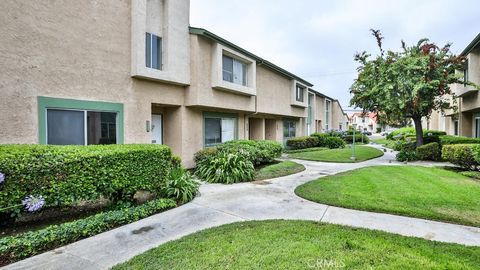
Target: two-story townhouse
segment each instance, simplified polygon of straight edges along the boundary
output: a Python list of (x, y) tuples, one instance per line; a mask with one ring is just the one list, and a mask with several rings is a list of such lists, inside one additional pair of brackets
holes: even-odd
[(334, 100), (311, 90), (312, 84), (274, 64), (206, 30), (189, 27), (189, 0), (126, 0), (122, 1), (73, 1), (67, 6), (55, 1), (45, 2), (0, 1), (1, 68), (0, 85), (2, 96), (0, 103), (0, 143), (32, 143), (65, 145), (70, 144), (155, 143), (169, 145), (175, 154), (180, 156), (187, 167), (193, 167), (193, 154), (200, 149), (234, 139), (269, 139), (282, 142), (291, 137), (301, 136), (319, 129), (314, 125), (319, 121), (322, 130), (332, 129), (332, 108)]
[[(456, 101), (457, 107), (457, 111), (447, 110), (445, 113), (433, 112), (429, 119), (424, 119), (423, 124), (424, 128), (428, 129), (445, 131), (450, 135), (457, 135), (480, 138), (480, 95), (478, 90), (474, 86), (466, 84), (459, 84), (451, 85), (453, 93), (458, 97)], [(459, 55), (466, 58), (464, 69), (457, 71), (466, 83), (468, 81), (480, 86), (480, 35), (479, 33)], [(451, 99), (451, 96), (444, 97)]]

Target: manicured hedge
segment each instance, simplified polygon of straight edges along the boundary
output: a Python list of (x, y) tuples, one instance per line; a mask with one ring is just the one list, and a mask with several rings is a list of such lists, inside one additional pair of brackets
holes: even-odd
[[(356, 133), (355, 136), (355, 142), (357, 143), (361, 143), (363, 140), (363, 143), (368, 144), (369, 142), (369, 137), (365, 135), (360, 133)], [(353, 135), (348, 135), (344, 137), (343, 136), (343, 140), (347, 143), (349, 144), (353, 143)]]
[(479, 150), (478, 145), (472, 144), (455, 144), (451, 145), (444, 145), (442, 149), (442, 157), (443, 159), (468, 170), (477, 169), (479, 165), (478, 158), (476, 159), (478, 155)]
[(338, 136), (331, 135), (331, 133), (314, 133), (310, 135), (312, 136), (310, 137), (314, 137), (318, 139), (318, 147), (327, 147), (331, 149), (337, 148), (341, 148), (345, 147), (345, 142)]
[(416, 157), (420, 160), (426, 160), (437, 161), (441, 160), (441, 147), (437, 142), (433, 142), (431, 143), (425, 144), (416, 148)]
[(440, 141), (442, 145), (457, 144), (480, 144), (480, 138), (473, 138), (461, 136), (445, 135), (444, 136), (440, 136)]
[(7, 236), (0, 238), (0, 262), (6, 264), (50, 250), (109, 230), (118, 226), (133, 222), (159, 212), (176, 206), (175, 200), (167, 199), (159, 199), (151, 201), (139, 206), (125, 209), (105, 212), (101, 213), (82, 219), (57, 225), (53, 225), (37, 231), (32, 231), (13, 236)]
[(256, 166), (270, 163), (274, 162), (276, 158), (280, 157), (282, 152), (283, 148), (281, 144), (277, 142), (268, 140), (261, 140), (257, 141), (251, 140), (236, 140), (234, 141), (230, 141), (217, 146), (218, 150), (227, 152), (235, 154), (240, 154), (244, 155)]
[(62, 206), (70, 206), (82, 201), (96, 200), (102, 197), (117, 201), (133, 200), (134, 193), (139, 190), (146, 190), (158, 194), (165, 182), (168, 173), (172, 167), (178, 166), (179, 159), (173, 156), (169, 147), (161, 145), (110, 145), (76, 146), (24, 145), (0, 145), (0, 172), (4, 174), (4, 181), (0, 186), (0, 209), (8, 208), (0, 213), (20, 214), (23, 208), (21, 200), (30, 195), (41, 196), (45, 199), (45, 207)]
[(319, 143), (319, 139), (317, 137), (311, 136), (303, 136), (305, 137), (300, 137), (292, 138), (287, 140), (286, 144), (289, 148), (290, 149), (304, 149), (313, 147), (317, 147)]
[[(406, 128), (401, 128), (396, 130), (392, 132), (387, 135), (387, 139), (391, 139), (390, 140), (398, 138), (403, 139), (408, 136), (415, 136), (416, 132), (414, 127), (404, 127)], [(446, 135), (446, 132), (442, 131), (432, 130), (423, 130), (423, 135), (425, 136), (432, 135), (441, 136)]]

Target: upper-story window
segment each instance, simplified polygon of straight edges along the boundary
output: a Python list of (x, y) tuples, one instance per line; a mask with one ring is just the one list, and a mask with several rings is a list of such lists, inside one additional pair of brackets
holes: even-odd
[(162, 68), (162, 39), (159, 37), (153, 34), (147, 32), (146, 35), (146, 67), (161, 70)]
[(464, 86), (466, 86), (466, 83), (467, 85), (469, 79), (468, 76), (469, 78), (468, 69), (468, 62), (466, 63), (465, 64), (463, 71), (463, 78)]
[(223, 55), (222, 58), (223, 80), (229, 82), (245, 86), (247, 86), (247, 64), (244, 63), (236, 59), (226, 55)]
[(300, 102), (304, 102), (304, 96), (305, 88), (299, 85), (297, 85), (296, 88), (296, 94), (295, 92), (296, 101)]

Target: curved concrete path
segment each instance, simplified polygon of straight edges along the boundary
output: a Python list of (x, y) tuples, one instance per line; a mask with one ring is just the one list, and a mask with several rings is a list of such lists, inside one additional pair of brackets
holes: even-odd
[[(106, 269), (168, 241), (176, 239), (203, 229), (239, 221), (275, 219), (298, 219), (319, 221), (385, 231), (402, 235), (419, 237), (432, 240), (480, 246), (480, 228), (457, 225), (414, 218), (339, 208), (307, 201), (295, 195), (294, 190), (296, 186), (323, 176), (358, 168), (376, 165), (403, 165), (394, 161), (394, 153), (388, 152), (382, 157), (373, 160), (352, 164), (326, 163), (294, 160), (305, 165), (306, 170), (294, 175), (252, 183), (243, 183), (231, 185), (205, 184), (200, 187), (200, 195), (191, 202), (182, 206), (115, 229), (27, 259), (5, 267), (1, 269)], [(433, 164), (422, 162), (417, 165), (430, 166)]]

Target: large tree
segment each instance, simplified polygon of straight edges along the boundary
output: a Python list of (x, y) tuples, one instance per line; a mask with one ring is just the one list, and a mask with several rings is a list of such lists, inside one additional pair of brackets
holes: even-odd
[(450, 43), (441, 48), (425, 39), (421, 39), (416, 45), (410, 47), (401, 41), (402, 50), (398, 52), (382, 49), (382, 42), (383, 38), (379, 30), (371, 30), (376, 39), (380, 52), (377, 56), (373, 57), (365, 52), (355, 54), (355, 59), (360, 65), (358, 69), (358, 77), (351, 87), (351, 105), (361, 108), (365, 111), (376, 112), (383, 122), (401, 122), (407, 119), (412, 119), (416, 130), (417, 146), (423, 145), (422, 117), (430, 117), (432, 111), (443, 111), (447, 109), (456, 109), (456, 99), (454, 93), (450, 90), (450, 85), (456, 83), (463, 83), (462, 78), (455, 74), (455, 70), (463, 69), (465, 58), (454, 55), (450, 50)]

